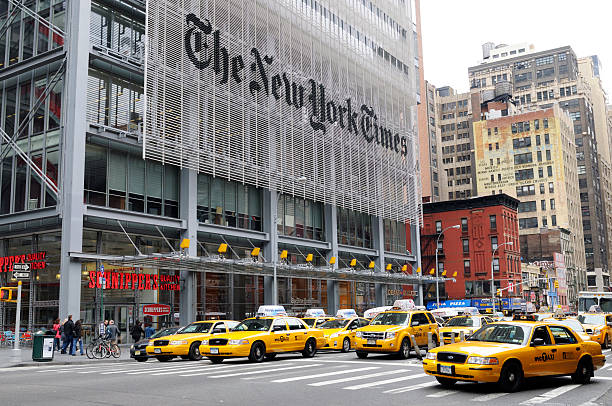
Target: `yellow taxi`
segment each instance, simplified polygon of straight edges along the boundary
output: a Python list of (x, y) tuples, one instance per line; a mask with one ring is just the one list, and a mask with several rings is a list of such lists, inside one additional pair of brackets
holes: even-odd
[(320, 317), (304, 317), (300, 319), (305, 322), (309, 327), (314, 328), (319, 328), (320, 325), (328, 321), (329, 320), (333, 320), (334, 318), (335, 317), (327, 316), (324, 316)]
[(442, 386), (450, 387), (458, 381), (487, 382), (497, 382), (506, 392), (514, 392), (520, 388), (525, 378), (541, 376), (571, 375), (573, 381), (582, 384), (588, 383), (593, 375), (593, 371), (603, 366), (605, 362), (600, 345), (591, 341), (584, 341), (568, 327), (554, 322), (537, 322), (533, 316), (516, 316), (513, 321), (488, 324), (479, 329), (464, 342), (452, 344), (430, 350), (423, 361), (424, 372), (435, 377)]
[(355, 347), (355, 335), (358, 328), (369, 325), (370, 321), (364, 318), (356, 317), (343, 319), (336, 319), (330, 320), (318, 326), (323, 332), (325, 339), (325, 343), (322, 349), (332, 349), (339, 350), (343, 352), (348, 352), (350, 349)]
[(323, 332), (319, 329), (311, 329), (302, 320), (292, 317), (285, 317), (272, 316), (245, 319), (230, 332), (226, 334), (216, 335), (202, 341), (199, 352), (214, 363), (221, 363), (225, 358), (246, 357), (253, 362), (261, 362), (265, 359), (274, 359), (278, 353), (293, 352), (301, 352), (305, 358), (314, 357), (318, 349), (324, 345), (324, 340)]
[(359, 358), (366, 358), (369, 353), (394, 353), (403, 359), (408, 359), (412, 346), (410, 336), (414, 336), (417, 347), (428, 346), (428, 333), (432, 332), (432, 339), (436, 347), (439, 343), (438, 326), (432, 314), (428, 311), (414, 310), (403, 310), (395, 308), (391, 310), (379, 313), (366, 327), (359, 328), (355, 334), (355, 345), (356, 353)]
[(445, 344), (451, 344), (454, 335), (454, 342), (460, 341), (461, 333), (463, 333), (465, 338), (483, 326), (494, 321), (489, 316), (473, 315), (463, 315), (461, 316), (457, 316), (450, 319), (446, 322), (444, 326), (439, 329), (439, 333), (441, 338)]
[(192, 323), (184, 327), (171, 336), (159, 337), (149, 342), (146, 348), (147, 355), (155, 357), (162, 362), (169, 361), (178, 356), (184, 359), (199, 360), (202, 358), (199, 349), (200, 344), (202, 340), (211, 336), (228, 332), (233, 328), (239, 324), (239, 322), (230, 320), (215, 320), (213, 321), (200, 321)]
[(610, 344), (612, 337), (612, 315), (603, 313), (584, 313), (578, 315), (577, 319), (584, 327), (587, 334), (592, 338), (590, 339), (597, 342), (604, 348), (610, 348)]

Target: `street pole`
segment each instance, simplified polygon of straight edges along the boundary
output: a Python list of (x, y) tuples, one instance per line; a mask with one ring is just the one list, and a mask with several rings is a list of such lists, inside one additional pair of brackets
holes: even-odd
[[(493, 251), (493, 255), (491, 261), (491, 281), (492, 303), (492, 314), (495, 314), (495, 295), (496, 291), (494, 287), (494, 262), (495, 256), (498, 250), (501, 246), (506, 245), (512, 246), (514, 242), (510, 241), (498, 245)], [(501, 287), (501, 282), (500, 284), (500, 289)]]
[(15, 331), (14, 340), (14, 347), (12, 357), (14, 363), (21, 363), (20, 342), (20, 329), (21, 307), (21, 299), (22, 285), (22, 281), (18, 281), (18, 290), (17, 295), (16, 314)]
[(437, 306), (438, 310), (440, 308), (439, 287), (439, 282), (438, 277), (439, 279), (438, 260), (438, 247), (440, 238), (446, 230), (451, 229), (451, 228), (456, 229), (460, 228), (460, 225), (454, 225), (446, 228), (441, 231), (438, 235), (438, 237), (436, 243), (435, 257), (436, 281), (436, 296)]

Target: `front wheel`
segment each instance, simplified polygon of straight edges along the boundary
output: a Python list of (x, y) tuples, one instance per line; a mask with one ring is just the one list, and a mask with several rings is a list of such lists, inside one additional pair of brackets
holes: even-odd
[(498, 382), (502, 389), (506, 392), (516, 392), (521, 386), (523, 382), (523, 372), (521, 367), (518, 363), (512, 362), (505, 365), (504, 366), (501, 371), (500, 378)]
[(368, 353), (366, 352), (360, 351), (356, 351), (356, 354), (358, 358), (362, 359), (366, 359), (368, 357)]
[(410, 356), (410, 341), (408, 338), (404, 338), (401, 343), (400, 350), (398, 351), (398, 355), (400, 359), (408, 359)]
[(317, 349), (316, 348), (316, 344), (315, 340), (311, 338), (311, 339), (307, 340), (304, 350), (302, 352), (303, 357), (306, 358), (311, 358), (315, 356), (316, 354)]
[(259, 363), (264, 361), (265, 357), (265, 345), (261, 342), (255, 342), (252, 347), (248, 358), (252, 362), (254, 362)]
[(349, 351), (350, 351), (350, 340), (347, 336), (345, 339), (344, 337), (343, 344), (341, 350), (341, 352), (345, 353)]
[(120, 347), (116, 344), (111, 344), (110, 349), (110, 355), (111, 355), (115, 358), (120, 358), (121, 354), (121, 352)]
[(94, 353), (95, 345), (94, 343), (90, 343), (86, 348), (86, 354), (87, 358), (92, 359), (94, 358)]
[(456, 384), (457, 380), (449, 378), (441, 377), (436, 376), (436, 379), (441, 386), (445, 388), (450, 388)]
[(199, 348), (200, 344), (199, 342), (195, 342), (191, 344), (188, 355), (188, 359), (195, 361), (201, 360), (202, 358)]
[(593, 365), (591, 360), (583, 358), (578, 364), (577, 369), (571, 377), (573, 382), (577, 384), (588, 384), (593, 374)]

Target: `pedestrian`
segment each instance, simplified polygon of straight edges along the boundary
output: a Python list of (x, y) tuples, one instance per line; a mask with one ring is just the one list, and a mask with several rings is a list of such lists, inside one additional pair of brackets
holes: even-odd
[(136, 320), (135, 324), (132, 328), (131, 335), (134, 341), (134, 342), (138, 342), (144, 334), (145, 333), (143, 329), (142, 328), (140, 320)]
[(61, 348), (61, 353), (65, 354), (65, 348), (66, 338), (64, 330), (64, 326), (68, 319), (66, 318), (61, 323), (60, 328)]
[(82, 320), (80, 319), (78, 320), (77, 320), (74, 326), (74, 331), (73, 342), (74, 350), (72, 354), (74, 357), (76, 350), (77, 344), (80, 344), (80, 355), (82, 356), (84, 355), (83, 344), (83, 335)]
[(117, 342), (118, 335), (120, 334), (118, 329), (114, 322), (114, 320), (110, 320), (106, 330), (106, 338), (110, 340), (112, 344), (116, 344)]
[(155, 329), (153, 328), (151, 324), (148, 324), (145, 329), (145, 338), (149, 338), (155, 333)]
[(69, 354), (74, 356), (74, 344), (73, 340), (74, 334), (74, 323), (72, 320), (72, 315), (69, 315), (67, 320), (64, 324), (64, 330), (65, 340), (62, 349), (61, 353), (65, 355), (68, 344), (70, 347)]
[(61, 330), (60, 319), (56, 319), (53, 324), (52, 329), (55, 333), (54, 340), (54, 348), (55, 352), (60, 350), (60, 340), (61, 336), (60, 331)]

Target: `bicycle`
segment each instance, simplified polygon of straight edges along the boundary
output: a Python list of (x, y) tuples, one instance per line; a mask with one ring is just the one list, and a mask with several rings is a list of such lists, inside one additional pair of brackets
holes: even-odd
[(87, 357), (91, 359), (93, 358), (98, 359), (114, 357), (115, 358), (120, 358), (121, 354), (121, 350), (117, 344), (113, 343), (108, 339), (102, 337), (98, 337), (98, 338), (88, 345), (86, 349), (86, 353)]

